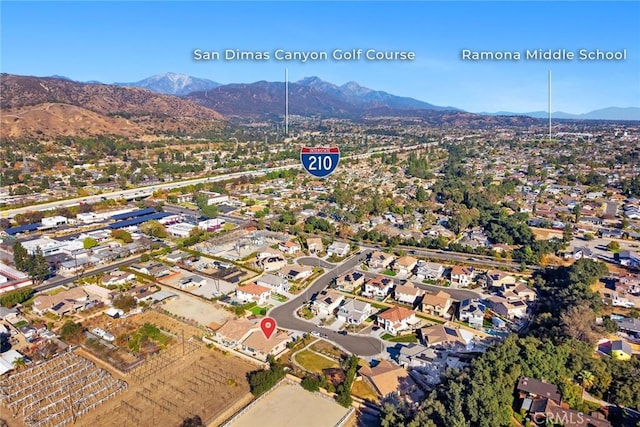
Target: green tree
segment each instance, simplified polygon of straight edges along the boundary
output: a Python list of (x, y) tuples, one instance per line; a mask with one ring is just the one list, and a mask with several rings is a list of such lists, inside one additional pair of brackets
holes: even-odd
[(607, 244), (606, 248), (612, 252), (614, 252), (615, 253), (620, 251), (620, 246), (619, 242), (615, 241), (612, 241)]
[(114, 229), (116, 230), (112, 230), (111, 235), (112, 238), (121, 240), (122, 242), (127, 244), (133, 242), (133, 239), (131, 235), (128, 231), (120, 229)]
[(113, 301), (113, 307), (120, 309), (126, 312), (128, 312), (133, 309), (137, 306), (137, 300), (132, 296), (123, 294), (116, 297)]
[(42, 283), (50, 273), (50, 267), (44, 256), (41, 248), (37, 246), (35, 253), (31, 258), (29, 269), (29, 274), (33, 282), (37, 284)]
[(86, 249), (90, 249), (95, 247), (98, 246), (98, 243), (96, 239), (90, 237), (86, 237), (83, 241), (83, 247)]
[(21, 271), (27, 271), (29, 267), (29, 255), (26, 250), (20, 242), (16, 241), (13, 245), (12, 250), (13, 248), (13, 256), (14, 264), (17, 269)]

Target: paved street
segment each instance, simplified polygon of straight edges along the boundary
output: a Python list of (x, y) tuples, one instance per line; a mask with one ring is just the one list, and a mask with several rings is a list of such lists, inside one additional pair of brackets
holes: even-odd
[[(374, 356), (383, 352), (385, 347), (382, 341), (376, 338), (369, 336), (351, 335), (341, 335), (334, 331), (321, 327), (319, 327), (310, 322), (301, 319), (296, 316), (295, 312), (305, 301), (309, 301), (313, 295), (326, 288), (335, 277), (338, 271), (346, 271), (357, 266), (365, 260), (369, 251), (364, 252), (349, 259), (341, 266), (330, 270), (319, 278), (303, 292), (295, 298), (284, 304), (274, 308), (267, 314), (275, 319), (279, 327), (285, 329), (306, 332), (315, 332), (326, 335), (325, 339), (335, 343), (350, 352), (362, 356)], [(313, 258), (312, 259), (317, 262), (317, 259)]]

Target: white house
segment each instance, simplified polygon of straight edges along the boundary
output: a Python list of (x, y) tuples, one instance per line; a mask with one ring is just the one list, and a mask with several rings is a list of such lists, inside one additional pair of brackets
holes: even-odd
[(465, 287), (471, 284), (473, 279), (475, 276), (475, 271), (473, 267), (467, 266), (453, 266), (451, 273), (451, 280), (452, 284)]
[(350, 298), (346, 303), (339, 307), (337, 315), (338, 319), (349, 324), (353, 324), (358, 325), (365, 321), (374, 312), (372, 307), (369, 303)]
[(417, 288), (412, 282), (408, 282), (403, 285), (399, 285), (395, 287), (394, 292), (394, 299), (399, 302), (407, 304), (413, 305), (417, 298), (424, 293), (421, 289)]
[(283, 277), (278, 276), (271, 274), (266, 274), (256, 280), (256, 284), (260, 286), (266, 287), (270, 289), (275, 292), (288, 292), (290, 286), (287, 279)]
[(371, 279), (365, 283), (363, 292), (363, 296), (372, 297), (383, 298), (390, 294), (395, 285), (395, 284), (392, 278), (385, 276), (380, 275), (372, 279)]
[(415, 273), (418, 278), (424, 280), (422, 279), (436, 280), (442, 277), (444, 273), (444, 268), (442, 264), (431, 262), (422, 261), (418, 261)]
[(244, 303), (255, 302), (259, 305), (265, 305), (269, 301), (271, 290), (268, 288), (253, 283), (238, 287), (236, 290), (236, 298), (240, 301)]
[(312, 304), (312, 310), (318, 315), (331, 316), (344, 300), (344, 297), (339, 293), (329, 289), (330, 290), (325, 290), (319, 293), (315, 299)]
[(284, 241), (286, 242), (281, 242), (278, 247), (281, 251), (289, 255), (292, 255), (296, 253), (301, 251), (301, 247), (298, 243), (291, 241)]
[(460, 305), (458, 319), (463, 322), (467, 322), (473, 328), (481, 330), (483, 328), (483, 324), (486, 308), (484, 304), (481, 300), (477, 299), (467, 299), (460, 302)]
[(333, 242), (329, 247), (327, 250), (327, 254), (330, 256), (334, 255), (338, 257), (344, 257), (348, 255), (350, 250), (350, 246), (348, 243), (338, 242)]
[(417, 319), (414, 311), (403, 307), (392, 307), (377, 315), (378, 325), (391, 334), (396, 335), (401, 332), (414, 330), (420, 323), (419, 319)]

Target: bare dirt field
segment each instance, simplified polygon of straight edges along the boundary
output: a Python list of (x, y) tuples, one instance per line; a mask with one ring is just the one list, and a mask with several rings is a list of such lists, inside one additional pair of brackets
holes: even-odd
[(145, 364), (131, 372), (127, 377), (129, 388), (120, 396), (79, 419), (76, 425), (81, 426), (121, 427), (125, 426), (148, 427), (178, 426), (185, 418), (197, 415), (205, 422), (211, 422), (237, 402), (248, 397), (249, 389), (245, 374), (257, 368), (238, 358), (227, 356), (218, 351), (206, 348), (202, 343), (190, 340), (165, 352), (151, 358)]
[(348, 409), (341, 406), (331, 399), (313, 394), (296, 385), (284, 383), (244, 413), (232, 423), (230, 427), (252, 427), (256, 426), (265, 427), (296, 427), (300, 426), (311, 427), (323, 427), (336, 425), (341, 418), (347, 414)]
[(195, 297), (180, 293), (178, 297), (165, 301), (161, 307), (166, 310), (178, 316), (193, 320), (199, 324), (205, 326), (213, 322), (220, 324), (224, 324), (233, 314), (221, 308), (216, 306), (212, 303), (205, 302)]

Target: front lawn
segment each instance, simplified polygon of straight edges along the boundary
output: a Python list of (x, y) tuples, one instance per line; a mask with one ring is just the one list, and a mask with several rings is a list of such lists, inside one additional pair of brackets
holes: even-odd
[(328, 359), (309, 350), (305, 350), (295, 355), (295, 361), (301, 365), (304, 369), (310, 372), (317, 373), (322, 373), (322, 369), (339, 367), (339, 364), (336, 362)]
[(267, 308), (265, 307), (261, 307), (258, 306), (251, 308), (250, 311), (253, 315), (258, 316), (265, 316), (267, 312)]
[(385, 270), (383, 274), (389, 276), (393, 277), (397, 275), (396, 274), (394, 271), (388, 269), (386, 270)]
[(413, 335), (409, 335), (395, 336), (388, 333), (387, 333), (383, 335), (382, 334), (381, 339), (392, 342), (401, 343), (414, 343), (418, 342), (417, 336)]

